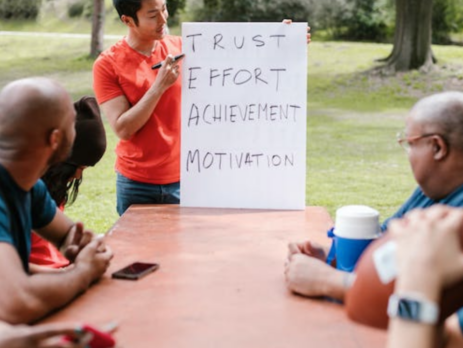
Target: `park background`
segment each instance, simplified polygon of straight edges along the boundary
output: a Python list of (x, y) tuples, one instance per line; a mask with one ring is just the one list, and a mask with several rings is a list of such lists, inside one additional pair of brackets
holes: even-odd
[[(390, 0), (166, 0), (171, 16), (168, 23), (172, 34), (181, 35), (181, 23), (193, 21), (257, 21), (278, 22), (285, 18), (308, 22), (312, 29), (312, 41), (308, 50), (307, 170), (306, 187), (306, 204), (324, 206), (334, 216), (336, 209), (346, 204), (366, 204), (379, 210), (382, 220), (392, 214), (411, 193), (416, 185), (409, 167), (406, 154), (396, 142), (396, 133), (404, 128), (404, 120), (410, 107), (421, 97), (445, 90), (463, 90), (463, 51), (461, 47), (463, 23), (463, 0), (422, 0)], [(104, 1), (104, 12), (102, 49), (107, 48), (125, 34), (126, 28), (119, 20), (110, 0), (0, 0), (0, 87), (17, 78), (33, 76), (47, 76), (60, 81), (76, 100), (85, 95), (93, 95), (91, 70), (94, 58), (90, 57), (93, 8), (98, 1)], [(79, 197), (66, 211), (72, 218), (84, 221), (88, 227), (100, 233), (107, 231), (118, 218), (115, 208), (115, 176), (114, 169), (116, 137), (105, 120), (108, 140), (107, 150), (101, 162), (85, 171)], [(406, 1), (411, 6), (432, 6), (432, 52), (436, 63), (422, 68), (399, 71), (384, 68), (384, 63), (377, 60), (388, 57), (393, 47), (397, 8)]]

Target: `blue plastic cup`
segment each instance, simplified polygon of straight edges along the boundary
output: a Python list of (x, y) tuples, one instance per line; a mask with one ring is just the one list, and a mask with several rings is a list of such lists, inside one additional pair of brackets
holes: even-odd
[(352, 272), (356, 265), (359, 258), (364, 251), (367, 247), (374, 239), (352, 239), (336, 236), (335, 235), (333, 243), (335, 248), (336, 268), (340, 270), (348, 272)]
[(334, 260), (336, 260), (336, 268), (343, 271), (351, 272), (353, 271), (360, 256), (371, 242), (380, 236), (379, 219), (379, 213), (375, 210), (367, 206), (357, 205), (350, 205), (339, 208), (336, 213), (335, 228), (328, 231), (328, 236), (333, 239), (331, 249), (327, 258), (327, 263), (331, 265)]

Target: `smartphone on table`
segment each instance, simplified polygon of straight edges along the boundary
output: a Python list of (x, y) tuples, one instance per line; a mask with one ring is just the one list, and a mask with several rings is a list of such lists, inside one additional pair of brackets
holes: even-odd
[(159, 263), (153, 263), (135, 262), (113, 273), (112, 274), (112, 278), (121, 279), (136, 280), (141, 278), (150, 273), (156, 271), (159, 267)]

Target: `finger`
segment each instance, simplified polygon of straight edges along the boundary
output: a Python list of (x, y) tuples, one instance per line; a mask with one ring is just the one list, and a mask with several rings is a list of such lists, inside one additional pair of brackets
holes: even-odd
[(388, 226), (388, 233), (390, 233), (391, 234), (393, 238), (398, 238), (403, 234), (404, 228), (407, 225), (408, 221), (404, 219), (395, 219), (390, 222)]
[(75, 345), (75, 348), (83, 348), (88, 347), (90, 342), (93, 338), (93, 334), (90, 332), (86, 332), (83, 337), (79, 339), (79, 341), (77, 345)]
[(283, 23), (287, 24), (291, 24), (292, 23), (292, 19), (285, 19), (284, 18)]
[(310, 256), (316, 256), (319, 252), (320, 247), (316, 244), (313, 243), (309, 241), (308, 241), (301, 246), (302, 251), (302, 255), (303, 254)]
[(163, 65), (167, 67), (167, 68), (171, 67), (173, 62), (174, 62), (174, 57), (170, 54), (168, 54), (165, 59)]
[(82, 234), (82, 236), (81, 240), (79, 244), (79, 247), (82, 248), (86, 245), (88, 244), (98, 236), (94, 234), (94, 233), (88, 230), (84, 230)]
[(44, 325), (30, 326), (30, 336), (29, 336), (32, 340), (39, 341), (55, 336), (62, 335), (75, 335), (75, 329), (76, 325), (64, 324), (42, 324)]
[(95, 253), (96, 253), (103, 243), (104, 242), (100, 239), (94, 239), (84, 247), (84, 249), (91, 250)]
[(73, 244), (79, 245), (84, 230), (82, 222), (76, 222), (74, 226), (74, 231), (73, 240), (70, 242)]
[(452, 208), (451, 210), (447, 210), (447, 214), (442, 224), (442, 229), (444, 233), (452, 234), (456, 241), (456, 242), (460, 242), (460, 241), (463, 236), (463, 209)]
[(106, 251), (107, 246), (104, 240), (105, 236), (104, 234), (100, 235), (96, 235), (94, 236), (94, 240), (101, 240), (102, 242), (98, 248), (97, 251), (98, 253), (102, 253)]
[(77, 245), (71, 245), (67, 247), (66, 248), (63, 253), (66, 258), (71, 261), (74, 261), (79, 251), (79, 249)]
[(99, 257), (101, 257), (109, 261), (113, 258), (114, 255), (111, 248), (108, 246), (106, 246), (104, 252), (97, 252), (99, 253)]
[(439, 204), (437, 204), (428, 209), (427, 214), (433, 219), (439, 219), (444, 218), (456, 210), (457, 209), (452, 207)]
[(423, 209), (419, 208), (416, 208), (406, 213), (405, 216), (409, 219), (415, 219), (422, 214)]
[(297, 243), (289, 243), (288, 245), (288, 249), (289, 255), (300, 253), (301, 253), (301, 251)]
[(75, 331), (73, 335), (66, 336), (72, 339), (62, 338), (56, 337), (55, 339), (51, 339), (41, 342), (39, 348), (84, 348), (89, 347), (89, 343), (93, 340), (93, 334), (90, 332), (79, 332)]
[(314, 250), (316, 250), (316, 249), (311, 242), (307, 242), (305, 243), (304, 244), (302, 250), (304, 254), (308, 255), (312, 255), (314, 254)]

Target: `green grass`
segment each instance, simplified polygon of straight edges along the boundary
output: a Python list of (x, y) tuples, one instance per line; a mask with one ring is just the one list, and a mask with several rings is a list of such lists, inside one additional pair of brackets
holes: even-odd
[[(373, 60), (387, 56), (391, 49), (391, 45), (341, 42), (318, 42), (314, 42), (309, 46), (308, 69), (307, 185), (306, 190), (307, 204), (325, 206), (332, 215), (338, 207), (348, 204), (366, 204), (378, 209), (383, 219), (392, 214), (409, 195), (415, 186), (404, 151), (396, 144), (395, 133), (403, 127), (407, 111), (419, 97), (445, 89), (460, 89), (463, 76), (459, 63), (462, 59), (462, 49), (458, 47), (434, 47), (434, 51), (439, 60), (438, 70), (424, 76), (418, 72), (409, 72), (392, 77), (364, 73), (377, 65)], [(75, 99), (85, 94), (92, 94), (92, 61), (87, 58), (90, 47), (89, 39), (82, 39), (0, 36), (0, 47), (2, 53), (0, 60), (0, 88), (11, 80), (32, 75), (53, 77), (63, 84)], [(106, 124), (108, 139), (108, 149), (101, 162), (94, 168), (87, 168), (79, 197), (75, 204), (65, 210), (71, 217), (86, 222), (87, 226), (99, 232), (105, 232), (117, 219), (115, 208), (115, 179), (114, 166), (116, 137)], [(125, 31), (123, 24), (107, 18), (106, 33), (122, 35)], [(21, 28), (27, 31), (36, 31), (33, 26), (20, 26), (0, 24), (0, 30)], [(60, 21), (57, 31), (63, 32), (77, 24)], [(78, 26), (81, 32), (90, 33), (88, 22), (87, 27), (81, 22)], [(107, 39), (104, 46), (109, 47), (116, 39)], [(179, 28), (173, 28), (173, 33), (179, 33)]]

